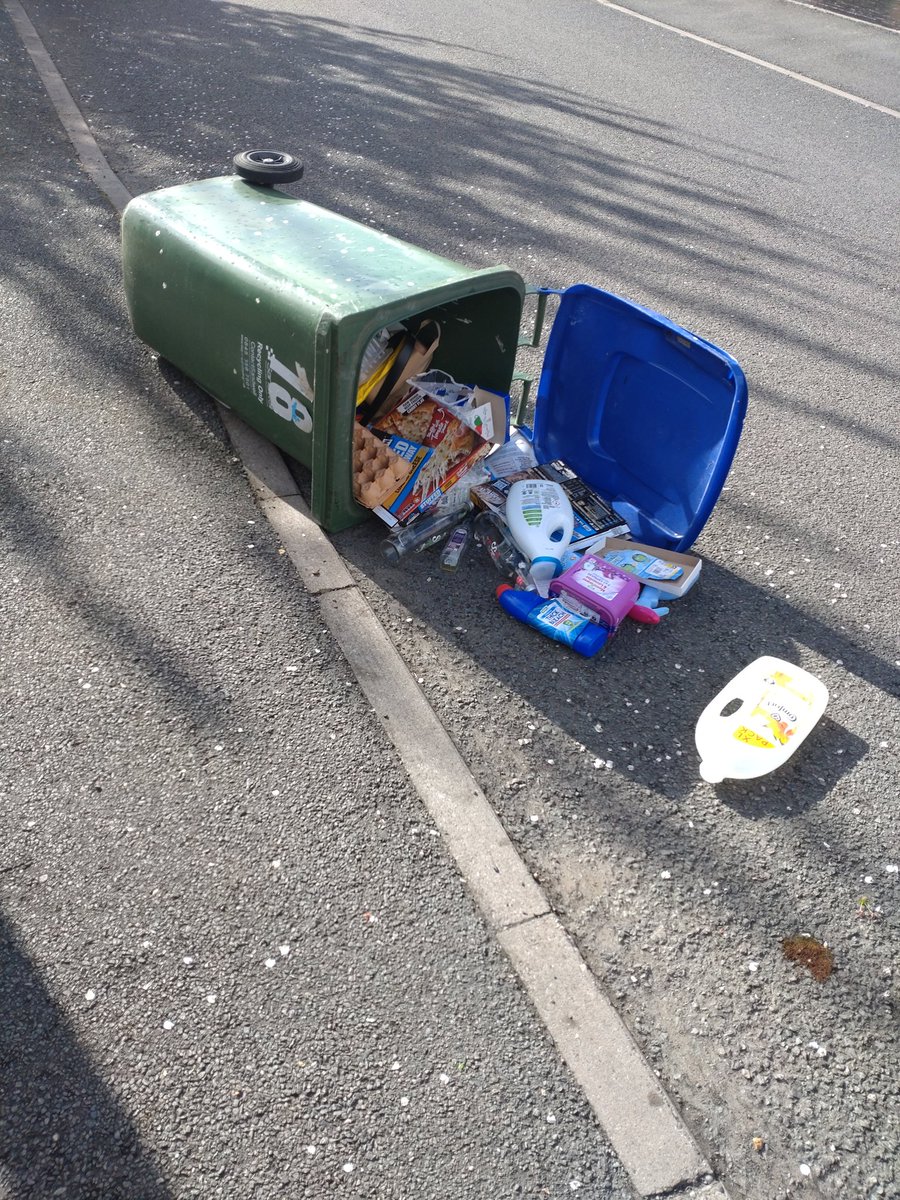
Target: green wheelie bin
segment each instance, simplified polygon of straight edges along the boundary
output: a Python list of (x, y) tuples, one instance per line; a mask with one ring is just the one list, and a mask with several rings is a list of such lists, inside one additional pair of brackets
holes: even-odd
[(129, 202), (122, 219), (124, 286), (133, 329), (144, 342), (287, 454), (311, 469), (311, 513), (324, 528), (335, 533), (370, 515), (353, 498), (351, 471), (353, 432), (360, 367), (369, 339), (382, 328), (416, 318), (437, 320), (442, 335), (432, 364), (462, 381), (507, 394), (513, 375), (526, 284), (516, 272), (501, 267), (473, 270), (280, 191), (273, 185), (298, 179), (303, 169), (291, 156), (274, 151), (250, 151), (235, 157), (238, 174), (174, 186), (142, 195)]

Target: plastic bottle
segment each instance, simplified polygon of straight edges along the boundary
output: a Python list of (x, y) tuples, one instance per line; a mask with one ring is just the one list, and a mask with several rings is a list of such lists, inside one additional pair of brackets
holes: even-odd
[(446, 542), (440, 556), (440, 565), (443, 570), (449, 572), (456, 571), (466, 551), (471, 535), (471, 520), (465, 520), (453, 529)]
[[(796, 750), (821, 717), (828, 700), (828, 690), (820, 680), (798, 667), (782, 659), (764, 656), (745, 667), (707, 705), (697, 722), (695, 740), (701, 757), (700, 776), (709, 783), (720, 783), (724, 778), (747, 779), (764, 775), (784, 763)], [(725, 713), (736, 701), (740, 703), (733, 712)]]
[(381, 546), (382, 555), (391, 562), (397, 562), (408, 553), (422, 548), (459, 523), (461, 519), (471, 508), (471, 502), (452, 510), (436, 512), (422, 515), (409, 525), (394, 527)]
[(553, 640), (561, 642), (585, 657), (592, 657), (604, 646), (608, 638), (608, 630), (573, 612), (555, 598), (545, 599), (535, 592), (514, 591), (508, 584), (502, 584), (495, 590), (498, 600), (505, 611), (518, 620), (529, 625)]
[(562, 570), (562, 557), (570, 542), (574, 527), (574, 516), (569, 498), (559, 483), (537, 478), (516, 481), (510, 488), (506, 503), (506, 520), (513, 540), (529, 560), (531, 577), (540, 596), (547, 599), (550, 581)]
[(506, 579), (515, 583), (517, 587), (524, 587), (528, 569), (528, 564), (521, 552), (508, 535), (508, 531), (502, 521), (493, 513), (483, 512), (476, 517), (474, 525), (474, 539), (485, 548), (499, 573)]

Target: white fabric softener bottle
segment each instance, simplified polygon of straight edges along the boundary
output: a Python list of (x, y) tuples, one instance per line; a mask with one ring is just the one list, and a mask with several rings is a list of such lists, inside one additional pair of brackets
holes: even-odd
[(515, 543), (530, 562), (530, 575), (540, 596), (548, 598), (550, 581), (562, 570), (562, 557), (570, 543), (574, 527), (574, 516), (569, 498), (560, 484), (545, 479), (524, 479), (512, 483), (506, 501), (506, 522)]

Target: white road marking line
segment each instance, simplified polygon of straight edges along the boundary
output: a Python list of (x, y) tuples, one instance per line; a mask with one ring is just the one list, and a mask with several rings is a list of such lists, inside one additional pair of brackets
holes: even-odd
[(900, 111), (879, 104), (812, 78), (715, 41), (693, 33), (615, 3), (610, 0), (593, 0), (596, 4), (639, 20), (705, 46), (715, 49), (833, 95), (896, 119), (900, 119)]

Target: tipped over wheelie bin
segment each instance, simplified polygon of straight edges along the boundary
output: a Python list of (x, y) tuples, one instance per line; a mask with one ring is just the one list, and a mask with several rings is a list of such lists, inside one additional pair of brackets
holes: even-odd
[[(300, 178), (302, 166), (281, 152), (253, 151), (236, 156), (237, 175), (202, 180), (140, 195), (127, 205), (122, 224), (125, 293), (134, 330), (141, 339), (290, 456), (311, 469), (311, 514), (327, 530), (336, 532), (371, 515), (353, 499), (351, 464), (359, 375), (364, 353), (373, 335), (387, 326), (435, 321), (442, 333), (431, 365), (465, 383), (508, 394), (514, 373), (526, 285), (518, 273), (502, 267), (473, 270), (275, 189), (274, 184)], [(740, 366), (729, 354), (657, 313), (586, 283), (561, 292), (537, 392), (532, 435), (539, 463), (562, 459), (624, 517), (637, 540), (681, 551), (690, 548), (713, 509), (734, 457), (746, 409), (747, 387)]]
[(367, 517), (352, 494), (351, 451), (360, 364), (369, 339), (383, 327), (415, 318), (435, 318), (442, 332), (432, 366), (501, 393), (510, 391), (525, 287), (519, 274), (499, 267), (475, 271), (275, 189), (271, 184), (295, 179), (302, 170), (288, 155), (259, 151), (237, 156), (239, 174), (180, 185), (137, 196), (124, 211), (122, 229), (125, 294), (134, 330), (143, 341), (286, 453), (311, 469), (311, 513), (324, 528), (335, 532)]

